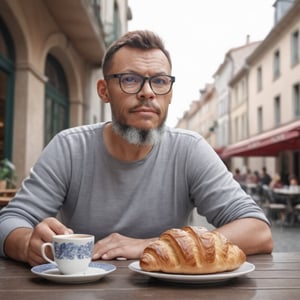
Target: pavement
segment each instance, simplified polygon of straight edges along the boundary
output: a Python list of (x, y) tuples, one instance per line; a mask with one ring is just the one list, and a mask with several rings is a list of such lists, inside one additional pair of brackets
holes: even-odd
[(272, 224), (271, 228), (274, 242), (274, 248), (273, 252), (291, 252), (300, 251), (300, 224), (298, 223), (292, 226), (286, 226), (278, 224)]
[[(280, 223), (272, 222), (271, 229), (272, 233), (274, 242), (274, 247), (273, 252), (291, 252), (300, 251), (300, 222), (295, 223), (293, 226), (286, 226)], [(200, 216), (195, 212), (191, 215), (190, 224), (199, 226), (203, 226), (209, 229), (213, 229), (214, 227), (208, 223), (204, 217)]]

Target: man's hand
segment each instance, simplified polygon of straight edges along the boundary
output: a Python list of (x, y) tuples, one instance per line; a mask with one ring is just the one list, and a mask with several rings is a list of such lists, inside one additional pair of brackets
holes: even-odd
[(146, 239), (140, 239), (130, 238), (117, 233), (113, 233), (103, 239), (98, 241), (95, 245), (94, 250), (93, 260), (101, 259), (108, 260), (116, 258), (137, 259), (140, 257), (143, 251), (148, 245), (151, 242), (158, 238)]
[(10, 233), (6, 240), (5, 245), (5, 251), (6, 255), (14, 259), (21, 261), (27, 262), (32, 266), (40, 264), (45, 262), (44, 258), (41, 255), (41, 245), (45, 242), (50, 242), (53, 236), (59, 234), (69, 234), (74, 232), (66, 227), (55, 218), (46, 218), (33, 229), (27, 228), (19, 228)]

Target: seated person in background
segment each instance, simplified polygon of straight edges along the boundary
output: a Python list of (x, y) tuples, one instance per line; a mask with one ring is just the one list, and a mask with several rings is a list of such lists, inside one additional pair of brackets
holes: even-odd
[[(291, 175), (289, 178), (289, 188), (298, 192), (299, 187), (299, 183), (298, 179), (295, 175)], [(295, 195), (295, 199), (293, 201), (293, 205), (296, 205), (300, 203), (300, 195)]]
[[(281, 177), (277, 172), (273, 177), (271, 182), (269, 186), (269, 187), (271, 190), (283, 188), (284, 186), (283, 181), (282, 183)], [(276, 203), (279, 203), (286, 204), (286, 201), (285, 196), (278, 194), (277, 194), (273, 192), (273, 198)]]
[(273, 178), (269, 186), (272, 189), (278, 188), (282, 188), (283, 187), (283, 183), (282, 183), (280, 175), (276, 173), (273, 177)]
[(247, 169), (247, 172), (245, 177), (245, 181), (248, 183), (256, 183), (254, 184), (258, 183), (258, 179), (256, 175), (253, 173), (252, 173), (251, 169)]
[(256, 169), (253, 174), (254, 174), (254, 179), (256, 184), (257, 182), (257, 185), (260, 181), (260, 175), (258, 171)]
[(299, 184), (297, 177), (295, 175), (291, 175), (289, 178), (289, 185), (292, 186), (298, 186)]
[(112, 121), (68, 129), (56, 135), (46, 147), (16, 196), (0, 213), (0, 255), (5, 256), (34, 265), (44, 263), (40, 249), (43, 242), (50, 241), (53, 235), (73, 232), (80, 233), (89, 233), (95, 235), (94, 260), (103, 259), (108, 260), (120, 257), (131, 259), (139, 258), (145, 247), (167, 229), (181, 227), (187, 224), (188, 218), (194, 207), (219, 231), (248, 254), (272, 252), (273, 244), (269, 223), (264, 214), (249, 195), (244, 192), (210, 145), (197, 133), (179, 129), (168, 128), (165, 124), (169, 105), (172, 98), (172, 85), (176, 78), (172, 76), (172, 65), (170, 55), (157, 35), (149, 31), (136, 31), (127, 33), (109, 47), (104, 57), (102, 66), (104, 78), (98, 81), (97, 90), (101, 100), (111, 105)]
[(234, 178), (237, 182), (242, 183), (245, 181), (245, 178), (241, 173), (239, 168), (236, 168), (233, 176)]

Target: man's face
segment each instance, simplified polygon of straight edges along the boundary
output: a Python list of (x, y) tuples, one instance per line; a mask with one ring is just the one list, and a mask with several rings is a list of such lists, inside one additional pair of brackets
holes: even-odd
[[(118, 78), (114, 78), (107, 81), (102, 81), (100, 89), (98, 84), (98, 90), (99, 94), (104, 101), (110, 103), (114, 121), (120, 124), (137, 129), (146, 131), (159, 128), (163, 125), (167, 116), (168, 108), (171, 101), (172, 91), (164, 95), (156, 95), (152, 90), (147, 80), (141, 90), (136, 94), (127, 94), (121, 90)], [(113, 59), (113, 63), (107, 75), (123, 73), (133, 73), (148, 77), (158, 75), (171, 75), (171, 68), (167, 59), (163, 52), (157, 49), (145, 50), (123, 47), (115, 55)]]

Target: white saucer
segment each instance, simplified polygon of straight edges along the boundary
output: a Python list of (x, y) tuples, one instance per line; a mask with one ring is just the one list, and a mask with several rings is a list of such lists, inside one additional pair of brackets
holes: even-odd
[(31, 269), (32, 273), (33, 273), (43, 278), (56, 282), (61, 283), (76, 284), (92, 282), (98, 280), (108, 274), (116, 270), (116, 266), (107, 263), (91, 262), (89, 266), (88, 270), (83, 273), (76, 274), (70, 275), (65, 275), (61, 273), (55, 265), (51, 264), (44, 264), (36, 266)]
[(232, 278), (241, 276), (253, 271), (255, 267), (252, 263), (245, 262), (237, 269), (233, 271), (225, 272), (210, 274), (196, 275), (174, 274), (158, 272), (151, 272), (143, 271), (140, 267), (139, 261), (135, 261), (128, 266), (132, 271), (146, 275), (163, 280), (173, 282), (177, 282), (195, 284), (203, 284), (216, 283), (228, 280)]

